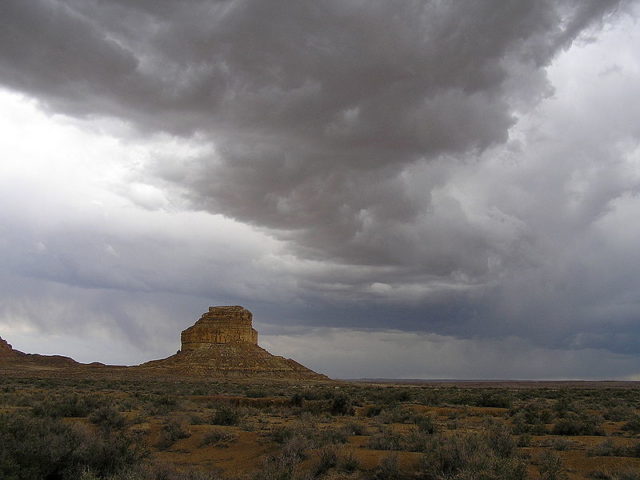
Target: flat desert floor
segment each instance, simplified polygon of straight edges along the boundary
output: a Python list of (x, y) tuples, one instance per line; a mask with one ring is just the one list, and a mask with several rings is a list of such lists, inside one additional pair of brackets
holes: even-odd
[(199, 479), (488, 479), (640, 479), (640, 387), (634, 382), (337, 382), (297, 383), (284, 381), (152, 379), (136, 378), (47, 376), (45, 372), (2, 372), (0, 384), (0, 478), (7, 479)]

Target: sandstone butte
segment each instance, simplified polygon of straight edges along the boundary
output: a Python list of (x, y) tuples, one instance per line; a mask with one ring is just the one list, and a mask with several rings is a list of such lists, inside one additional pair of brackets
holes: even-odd
[(77, 374), (89, 373), (96, 374), (177, 377), (226, 378), (270, 378), (304, 380), (329, 380), (326, 376), (316, 373), (291, 359), (273, 355), (258, 345), (258, 334), (252, 325), (252, 312), (240, 306), (219, 306), (210, 308), (196, 323), (181, 333), (181, 348), (176, 354), (164, 359), (150, 361), (137, 366), (127, 367), (104, 365), (99, 363), (81, 364), (67, 357), (28, 354), (15, 350), (4, 340), (0, 337), (0, 367), (13, 370), (24, 368), (31, 370), (46, 370), (52, 373)]

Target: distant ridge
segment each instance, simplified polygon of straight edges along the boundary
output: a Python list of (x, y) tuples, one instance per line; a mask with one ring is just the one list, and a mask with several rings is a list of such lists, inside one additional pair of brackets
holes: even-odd
[(404, 379), (382, 378), (358, 378), (354, 379), (340, 379), (347, 382), (376, 384), (399, 385), (437, 385), (453, 387), (470, 388), (499, 388), (503, 387), (514, 388), (560, 388), (570, 386), (574, 388), (626, 388), (639, 385), (640, 381), (630, 380), (577, 380), (565, 379), (561, 380), (533, 379), (526, 380), (520, 379)]
[(41, 366), (42, 367), (66, 367), (82, 365), (68, 357), (57, 355), (50, 355), (28, 354), (12, 348), (12, 345), (8, 344), (8, 342), (0, 337), (0, 364), (11, 364), (15, 365), (24, 364), (33, 367)]

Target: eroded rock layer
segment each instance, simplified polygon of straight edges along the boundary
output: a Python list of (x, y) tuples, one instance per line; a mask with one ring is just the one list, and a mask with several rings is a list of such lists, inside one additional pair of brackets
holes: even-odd
[(240, 306), (219, 306), (211, 308), (192, 326), (181, 332), (181, 351), (188, 351), (211, 348), (212, 345), (246, 343), (257, 345), (257, 331), (252, 328), (252, 312)]

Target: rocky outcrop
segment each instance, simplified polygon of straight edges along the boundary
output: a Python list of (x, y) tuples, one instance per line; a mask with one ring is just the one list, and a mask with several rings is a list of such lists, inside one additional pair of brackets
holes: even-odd
[(219, 306), (211, 308), (192, 326), (181, 332), (181, 351), (188, 351), (211, 348), (211, 345), (247, 343), (257, 345), (258, 335), (256, 330), (252, 328), (252, 312), (240, 306)]
[(49, 355), (29, 354), (13, 349), (11, 345), (0, 337), (0, 363), (5, 364), (23, 364), (33, 368), (34, 367), (62, 367), (76, 365), (80, 365), (72, 359), (67, 357), (56, 355)]
[(5, 340), (0, 337), (0, 358), (5, 358), (14, 357), (17, 355), (16, 354), (11, 345), (6, 342)]
[(252, 312), (240, 306), (213, 306), (193, 325), (182, 332), (181, 336), (182, 348), (178, 353), (165, 359), (148, 362), (136, 368), (163, 375), (179, 375), (205, 377), (261, 377), (327, 380), (326, 376), (318, 374), (291, 359), (273, 355), (257, 345), (258, 334), (252, 325)]

